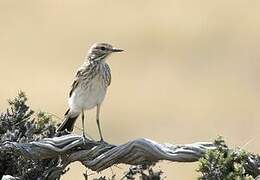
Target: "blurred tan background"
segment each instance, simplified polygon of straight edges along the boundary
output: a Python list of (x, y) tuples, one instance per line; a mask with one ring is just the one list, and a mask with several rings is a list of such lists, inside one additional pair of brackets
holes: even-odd
[[(84, 57), (89, 47), (95, 42), (108, 42), (127, 51), (123, 53), (114, 55), (108, 60), (112, 70), (112, 83), (101, 111), (101, 120), (104, 136), (107, 141), (116, 144), (123, 143), (131, 139), (142, 137), (150, 138), (160, 142), (179, 143), (189, 143), (197, 141), (211, 141), (219, 135), (223, 135), (232, 147), (243, 147), (247, 150), (259, 153), (260, 149), (260, 101), (260, 2), (256, 0), (217, 0), (213, 1), (201, 0), (197, 1), (189, 0), (166, 0), (162, 1), (150, 0), (112, 0), (78, 0), (74, 1), (66, 0), (0, 0), (0, 75), (1, 79), (0, 98), (0, 110), (5, 111), (7, 104), (7, 98), (15, 96), (19, 90), (24, 90), (29, 98), (29, 102), (33, 109), (48, 111), (62, 118), (67, 106), (67, 98), (71, 83), (77, 69), (83, 62)], [(168, 179), (194, 179), (199, 176), (195, 171), (196, 163), (191, 164), (169, 163), (159, 163)], [(72, 178), (83, 179), (82, 173), (85, 169), (77, 162), (62, 179), (67, 180)], [(89, 111), (86, 126), (88, 131), (93, 137), (98, 138), (97, 128), (95, 122), (95, 111)], [(124, 171), (114, 166), (113, 171)], [(108, 170), (101, 175), (112, 173)], [(81, 127), (79, 120), (76, 126)]]

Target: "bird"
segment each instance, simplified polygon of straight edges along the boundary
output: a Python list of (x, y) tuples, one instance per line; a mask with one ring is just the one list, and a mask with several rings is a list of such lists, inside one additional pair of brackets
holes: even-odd
[(79, 115), (81, 114), (82, 125), (83, 131), (83, 137), (85, 137), (85, 131), (84, 122), (85, 118), (84, 111), (92, 109), (96, 107), (96, 121), (98, 128), (100, 139), (100, 141), (104, 141), (101, 130), (99, 118), (101, 105), (106, 95), (107, 89), (111, 82), (111, 71), (109, 66), (106, 61), (109, 56), (113, 53), (118, 52), (122, 52), (124, 49), (114, 48), (111, 44), (107, 43), (94, 43), (90, 48), (87, 55), (84, 60), (84, 63), (80, 66), (72, 83), (70, 92), (69, 93), (68, 103), (69, 107), (64, 116), (64, 119), (55, 132), (61, 132), (65, 131), (69, 133), (73, 132), (74, 125)]

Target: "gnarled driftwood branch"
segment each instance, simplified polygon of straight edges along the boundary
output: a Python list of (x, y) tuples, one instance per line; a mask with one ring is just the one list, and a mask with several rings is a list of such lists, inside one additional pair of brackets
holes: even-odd
[(19, 153), (24, 156), (31, 159), (45, 159), (60, 158), (60, 166), (50, 169), (45, 173), (45, 177), (49, 179), (58, 179), (68, 164), (77, 161), (79, 161), (88, 168), (95, 171), (101, 171), (116, 164), (123, 163), (133, 165), (153, 164), (161, 160), (167, 160), (177, 162), (193, 162), (198, 160), (203, 155), (206, 150), (215, 148), (213, 143), (203, 142), (182, 145), (166, 144), (160, 144), (151, 140), (143, 138), (131, 141), (121, 145), (116, 145), (95, 141), (89, 138), (83, 139), (81, 136), (70, 134), (59, 137), (47, 138), (40, 141), (22, 144), (12, 142), (8, 142), (3, 145), (6, 148), (10, 148), (14, 149)]

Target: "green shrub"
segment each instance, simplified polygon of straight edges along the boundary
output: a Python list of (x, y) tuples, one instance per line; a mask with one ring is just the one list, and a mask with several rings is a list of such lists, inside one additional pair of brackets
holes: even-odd
[[(198, 179), (205, 180), (253, 180), (257, 175), (258, 177), (259, 173), (258, 167), (260, 167), (260, 158), (259, 156), (248, 153), (243, 150), (239, 149), (229, 149), (222, 138), (220, 136), (214, 143), (217, 149), (209, 150), (205, 153), (204, 157), (199, 160), (199, 167), (197, 171), (201, 172), (202, 176)], [(254, 167), (256, 168), (251, 168)]]
[[(32, 141), (36, 141), (46, 137), (50, 137), (54, 136), (55, 132), (55, 123), (51, 116), (46, 113), (42, 112), (35, 114), (26, 103), (27, 103), (27, 98), (23, 92), (19, 92), (18, 96), (12, 100), (9, 100), (9, 107), (6, 112), (0, 115), (0, 143), (2, 144), (8, 142), (8, 141), (22, 143), (28, 143)], [(0, 148), (0, 180), (2, 176), (7, 174), (24, 179), (32, 180), (33, 179), (40, 179), (43, 173), (48, 167), (52, 166), (56, 166), (58, 160), (43, 160), (41, 161), (26, 159), (11, 150), (4, 150)]]

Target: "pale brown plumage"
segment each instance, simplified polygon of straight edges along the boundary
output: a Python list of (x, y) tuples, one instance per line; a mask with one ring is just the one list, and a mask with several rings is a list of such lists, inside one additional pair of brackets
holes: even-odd
[(97, 108), (97, 114), (96, 119), (98, 127), (101, 140), (103, 140), (99, 122), (99, 118), (100, 106), (104, 99), (107, 89), (111, 82), (111, 76), (110, 69), (108, 65), (105, 61), (108, 56), (109, 55), (114, 52), (120, 52), (123, 50), (119, 49), (113, 48), (113, 46), (109, 44), (105, 43), (95, 43), (90, 49), (86, 61), (78, 70), (74, 79), (71, 89), (69, 93), (69, 110), (65, 114), (65, 119), (58, 128), (57, 131), (62, 131), (66, 130), (68, 131), (72, 131), (76, 120), (78, 116), (82, 113), (82, 118), (83, 134), (84, 136), (84, 110), (91, 109), (96, 106)]

